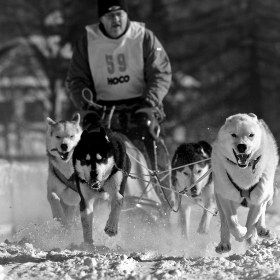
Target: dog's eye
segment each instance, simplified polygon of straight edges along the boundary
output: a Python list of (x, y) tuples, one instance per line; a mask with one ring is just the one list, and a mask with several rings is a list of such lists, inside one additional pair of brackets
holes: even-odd
[(234, 133), (232, 133), (231, 136), (235, 138), (238, 136)]
[(71, 135), (70, 138), (73, 139), (74, 137), (74, 135)]
[(254, 134), (252, 133), (250, 134), (249, 135), (250, 138), (254, 137)]
[(198, 170), (197, 173), (200, 174), (201, 172), (201, 170)]
[(184, 175), (188, 176), (190, 175), (186, 172), (183, 172)]
[(56, 136), (57, 139), (61, 139), (61, 137), (60, 136)]

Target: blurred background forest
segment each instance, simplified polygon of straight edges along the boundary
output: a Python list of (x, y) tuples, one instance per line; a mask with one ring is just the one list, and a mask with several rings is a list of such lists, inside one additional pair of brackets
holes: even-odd
[[(218, 130), (228, 116), (237, 113), (254, 113), (265, 120), (280, 145), (280, 130), (278, 108), (280, 104), (280, 1), (276, 0), (127, 0), (130, 19), (145, 22), (147, 27), (155, 32), (170, 57), (173, 73), (173, 79), (170, 91), (164, 101), (167, 118), (165, 122), (166, 139), (171, 152), (182, 141), (214, 140)], [(24, 159), (45, 156), (45, 118), (49, 116), (56, 120), (70, 118), (75, 111), (64, 85), (74, 43), (85, 31), (84, 26), (98, 21), (96, 0), (77, 1), (73, 0), (0, 0), (0, 157)]]

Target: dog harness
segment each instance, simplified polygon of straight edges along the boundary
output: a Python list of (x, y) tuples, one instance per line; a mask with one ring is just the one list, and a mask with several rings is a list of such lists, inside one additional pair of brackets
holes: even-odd
[[(66, 178), (63, 173), (60, 172), (58, 168), (56, 168), (49, 160), (50, 169), (51, 169), (53, 173), (60, 182), (70, 188), (76, 192), (78, 192), (77, 187), (75, 181), (75, 173), (72, 174), (69, 179)], [(47, 151), (47, 156), (51, 159), (55, 160), (55, 157)]]
[(228, 177), (228, 178), (234, 187), (239, 191), (242, 198), (244, 198), (241, 203), (242, 206), (246, 207), (248, 206), (246, 198), (250, 198), (250, 194), (255, 188), (258, 184), (260, 182), (258, 182), (252, 186), (248, 189), (243, 189), (241, 188), (236, 184), (228, 173), (229, 172), (226, 172)]
[(55, 175), (59, 180), (62, 183), (76, 192), (78, 192), (77, 187), (75, 181), (75, 174), (73, 173), (68, 180), (56, 167), (52, 166), (52, 170)]

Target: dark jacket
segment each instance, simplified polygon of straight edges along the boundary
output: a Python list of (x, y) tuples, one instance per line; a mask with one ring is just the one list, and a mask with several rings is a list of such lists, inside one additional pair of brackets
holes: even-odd
[[(143, 93), (143, 99), (147, 101), (152, 106), (161, 106), (162, 100), (168, 92), (170, 86), (172, 73), (169, 59), (165, 51), (153, 32), (145, 28), (145, 33), (143, 43), (144, 74), (144, 78), (146, 83), (146, 87)], [(89, 88), (95, 96), (94, 82), (91, 74), (88, 57), (88, 51), (87, 34), (84, 34), (76, 43), (74, 50), (72, 59), (69, 67), (67, 79), (67, 86), (70, 92), (70, 96), (76, 107), (81, 110), (86, 108), (88, 104), (82, 97), (81, 93), (84, 88)], [(161, 52), (156, 50), (161, 47)]]

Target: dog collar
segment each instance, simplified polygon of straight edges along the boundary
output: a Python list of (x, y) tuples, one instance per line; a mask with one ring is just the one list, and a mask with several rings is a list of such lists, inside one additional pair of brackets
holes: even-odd
[(245, 189), (247, 190), (241, 188), (236, 184), (228, 173), (229, 172), (226, 172), (228, 177), (228, 178), (235, 188), (239, 191), (242, 198), (249, 198), (250, 196), (250, 194), (258, 184), (260, 182), (258, 182), (252, 186), (248, 189)]
[[(250, 162), (248, 166), (252, 166), (252, 172), (255, 173), (256, 169), (256, 167), (261, 158), (261, 156), (258, 157), (252, 161)], [(226, 158), (229, 162), (235, 165), (237, 165), (237, 164), (228, 158)]]

